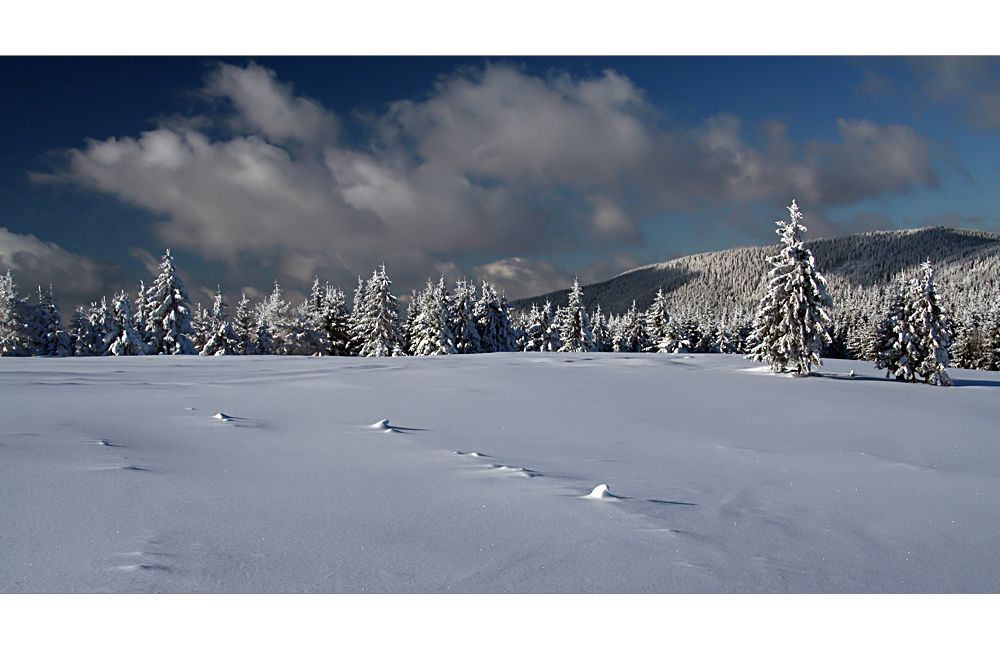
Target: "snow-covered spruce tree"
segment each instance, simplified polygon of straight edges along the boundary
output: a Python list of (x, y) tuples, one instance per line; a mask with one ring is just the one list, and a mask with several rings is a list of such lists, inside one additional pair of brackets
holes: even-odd
[(194, 334), (191, 322), (191, 314), (190, 299), (183, 282), (177, 274), (168, 248), (160, 266), (160, 273), (147, 293), (147, 324), (151, 354), (197, 354), (190, 339)]
[(236, 313), (232, 325), (235, 338), (235, 354), (245, 355), (254, 354), (254, 350), (256, 330), (256, 323), (253, 311), (244, 292), (237, 306)]
[(358, 285), (354, 292), (353, 296), (352, 309), (348, 317), (348, 324), (350, 335), (348, 349), (350, 356), (360, 356), (361, 342), (357, 334), (360, 327), (360, 322), (365, 311), (365, 291), (363, 279), (359, 275), (358, 280)]
[(951, 386), (953, 382), (945, 370), (949, 363), (949, 346), (952, 338), (947, 316), (941, 306), (934, 284), (934, 271), (929, 260), (921, 265), (922, 278), (913, 297), (910, 309), (912, 326), (919, 355), (919, 362), (914, 369), (925, 382), (932, 385)]
[(133, 310), (136, 329), (140, 332), (144, 342), (148, 343), (147, 323), (149, 316), (149, 312), (147, 300), (147, 289), (141, 279), (138, 291), (133, 307)]
[(789, 222), (777, 221), (778, 229), (784, 247), (777, 255), (767, 258), (771, 266), (769, 288), (760, 304), (755, 323), (755, 334), (760, 341), (746, 358), (769, 364), (772, 372), (783, 372), (787, 367), (800, 375), (809, 375), (812, 365), (821, 365), (820, 351), (824, 342), (829, 340), (827, 329), (831, 322), (828, 310), (832, 310), (833, 304), (825, 289), (826, 282), (816, 269), (813, 256), (799, 238), (799, 231), (807, 231), (799, 222), (801, 215), (794, 200), (788, 209), (791, 217)]
[(90, 307), (79, 306), (74, 314), (71, 327), (71, 336), (74, 356), (102, 356), (106, 351), (105, 338), (108, 331), (111, 319), (111, 313), (107, 308), (106, 301), (103, 297), (101, 303), (91, 303)]
[(426, 355), (457, 354), (454, 337), (449, 327), (451, 319), (443, 278), (437, 286), (429, 280), (424, 291), (415, 297), (416, 314), (410, 340), (410, 352), (414, 355)]
[(104, 337), (103, 345), (105, 349), (102, 355), (123, 356), (134, 356), (145, 355), (147, 351), (147, 346), (143, 341), (140, 333), (135, 326), (135, 320), (131, 302), (128, 295), (124, 290), (114, 296), (108, 320), (108, 330)]
[(403, 339), (399, 316), (398, 300), (391, 292), (391, 283), (383, 266), (375, 271), (366, 285), (364, 296), (359, 306), (361, 311), (356, 320), (356, 328), (353, 334), (359, 350), (359, 356), (372, 357), (399, 356), (405, 354), (402, 347)]
[(610, 330), (608, 326), (608, 322), (603, 313), (599, 303), (595, 309), (592, 321), (592, 329), (594, 340), (594, 352), (608, 352), (612, 351), (613, 347)]
[(481, 342), (475, 319), (476, 289), (475, 284), (464, 279), (456, 281), (455, 290), (450, 299), (450, 307), (451, 321), (448, 325), (454, 336), (456, 349), (459, 354), (473, 354), (481, 351)]
[(582, 291), (575, 277), (573, 286), (570, 291), (567, 306), (560, 310), (560, 337), (563, 343), (558, 352), (590, 352), (594, 350), (594, 338), (590, 320), (583, 302)]
[(18, 297), (18, 288), (8, 269), (6, 275), (0, 277), (0, 356), (29, 356), (30, 350), (26, 322), (26, 301)]
[(213, 305), (205, 332), (206, 340), (200, 352), (201, 356), (215, 356), (240, 354), (240, 341), (226, 313), (227, 304), (220, 288), (218, 286)]
[(694, 347), (688, 327), (686, 327), (687, 319), (683, 319), (679, 317), (673, 317), (668, 321), (665, 333), (663, 337), (657, 345), (657, 351), (665, 353), (688, 353), (692, 352)]
[(257, 306), (257, 319), (258, 327), (263, 323), (267, 326), (270, 351), (265, 354), (289, 354), (290, 352), (286, 345), (286, 335), (289, 331), (289, 306), (282, 297), (282, 291), (279, 284), (275, 280), (273, 292)]
[(28, 332), (30, 346), (36, 356), (70, 356), (72, 352), (69, 334), (62, 329), (62, 315), (50, 285), (47, 292), (43, 293), (41, 287), (38, 288), (39, 302), (28, 309)]
[(324, 292), (322, 309), (320, 315), (321, 327), (326, 336), (327, 348), (326, 354), (333, 356), (347, 356), (350, 352), (350, 339), (349, 316), (346, 309), (344, 292), (338, 288), (334, 288), (327, 284)]
[(914, 362), (919, 355), (912, 329), (908, 286), (902, 279), (897, 287), (894, 297), (885, 316), (881, 320), (875, 332), (875, 339), (870, 352), (871, 357), (877, 368), (887, 370), (887, 377), (893, 377), (902, 381), (915, 381)]
[(667, 308), (667, 299), (661, 288), (659, 288), (651, 306), (644, 314), (645, 326), (649, 344), (645, 351), (652, 352), (667, 352), (668, 345), (667, 340), (668, 328), (671, 318)]
[(275, 344), (271, 333), (273, 328), (268, 321), (266, 315), (258, 312), (256, 317), (255, 324), (254, 344), (252, 354), (257, 355), (275, 355)]
[(636, 353), (641, 352), (648, 347), (648, 339), (645, 332), (644, 321), (638, 309), (634, 300), (631, 308), (622, 317), (620, 326), (613, 344), (614, 352), (621, 352)]
[(498, 296), (494, 288), (489, 283), (484, 281), (482, 288), (482, 295), (475, 305), (474, 310), (477, 330), (479, 334), (481, 353), (513, 351), (517, 350), (516, 335), (510, 323), (509, 308), (506, 304), (506, 299)]
[(328, 354), (329, 344), (323, 324), (324, 299), (324, 290), (319, 284), (318, 278), (314, 278), (314, 282), (309, 297), (290, 316), (285, 341), (286, 354), (310, 356)]
[(200, 302), (192, 307), (191, 322), (191, 326), (194, 334), (189, 337), (196, 354), (200, 354), (208, 335), (208, 332), (211, 326), (211, 315), (208, 310), (204, 310)]
[(524, 338), (524, 351), (542, 351), (549, 352), (558, 350), (561, 346), (558, 335), (558, 330), (554, 325), (550, 302), (546, 301), (543, 307), (539, 308), (533, 304), (532, 309), (529, 313), (523, 338)]

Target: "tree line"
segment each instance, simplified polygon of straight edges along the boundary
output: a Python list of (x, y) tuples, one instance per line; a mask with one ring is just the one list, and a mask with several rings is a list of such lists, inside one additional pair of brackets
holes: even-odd
[(801, 214), (793, 201), (791, 223), (778, 222), (782, 243), (775, 255), (766, 258), (771, 268), (767, 287), (755, 314), (688, 310), (671, 314), (669, 298), (660, 286), (648, 309), (639, 310), (635, 302), (621, 314), (605, 314), (599, 304), (589, 312), (576, 280), (562, 306), (532, 304), (529, 309), (512, 310), (505, 296), (489, 284), (458, 280), (449, 291), (443, 277), (415, 293), (404, 315), (383, 265), (366, 282), (360, 278), (349, 310), (344, 291), (315, 280), (308, 299), (296, 306), (284, 300), (278, 283), (269, 296), (252, 306), (244, 293), (231, 316), (225, 296), (218, 290), (211, 308), (193, 306), (168, 249), (152, 286), (140, 285), (133, 302), (126, 291), (76, 310), (66, 331), (53, 290), (39, 291), (37, 304), (20, 297), (10, 272), (0, 278), (0, 356), (108, 356), (156, 354), (385, 356), (483, 353), (505, 351), (715, 353), (743, 354), (771, 365), (773, 371), (792, 370), (806, 375), (822, 356), (867, 359), (901, 380), (948, 384), (946, 366), (1000, 370), (1000, 313), (979, 311), (970, 325), (951, 318), (939, 300), (929, 260), (916, 275), (900, 278), (889, 304), (876, 304), (872, 290), (847, 291), (845, 300), (871, 303), (868, 309), (835, 310), (824, 279), (816, 270), (812, 255), (799, 238)]

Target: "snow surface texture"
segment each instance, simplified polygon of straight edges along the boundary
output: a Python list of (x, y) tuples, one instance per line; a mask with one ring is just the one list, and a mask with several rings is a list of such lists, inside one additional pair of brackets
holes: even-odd
[(953, 389), (888, 381), (866, 362), (826, 360), (813, 378), (752, 372), (762, 366), (731, 355), (501, 353), (488, 355), (385, 359), (265, 357), (4, 358), (0, 367), (0, 592), (1000, 592), (1000, 441), (997, 434), (1000, 375), (981, 371), (953, 370)]

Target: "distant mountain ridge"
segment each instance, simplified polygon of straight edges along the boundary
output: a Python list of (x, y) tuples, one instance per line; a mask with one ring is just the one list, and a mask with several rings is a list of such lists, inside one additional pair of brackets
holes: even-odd
[[(996, 305), (1000, 294), (1000, 234), (943, 227), (928, 227), (919, 229), (873, 232), (807, 241), (807, 245), (815, 257), (817, 268), (825, 276), (836, 307), (848, 311), (880, 309), (885, 300), (886, 288), (892, 288), (900, 277), (914, 273), (922, 261), (930, 260), (936, 271), (936, 283), (944, 301), (956, 312), (984, 311)], [(767, 285), (768, 258), (779, 250), (779, 245), (737, 248), (688, 256), (627, 271), (606, 281), (583, 286), (584, 302), (590, 312), (600, 305), (605, 314), (625, 313), (635, 301), (639, 310), (646, 310), (660, 287), (668, 297), (671, 312), (712, 316), (721, 323), (745, 321), (751, 318)], [(527, 310), (534, 304), (542, 305), (548, 300), (555, 308), (567, 303), (568, 289), (510, 302), (513, 309)]]

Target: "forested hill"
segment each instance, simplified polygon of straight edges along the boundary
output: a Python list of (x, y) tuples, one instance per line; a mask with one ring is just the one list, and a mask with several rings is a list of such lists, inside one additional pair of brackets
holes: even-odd
[[(941, 296), (961, 312), (973, 304), (978, 312), (1000, 297), (1000, 235), (989, 232), (932, 227), (909, 230), (867, 233), (807, 242), (819, 270), (826, 276), (834, 302), (857, 307), (863, 302), (877, 308), (886, 287), (892, 286), (899, 277), (915, 272), (921, 262), (930, 259), (936, 271), (935, 278)], [(604, 313), (625, 313), (635, 300), (640, 311), (648, 308), (660, 287), (668, 295), (671, 312), (713, 315), (721, 320), (743, 320), (754, 312), (766, 286), (767, 258), (780, 248), (775, 246), (740, 248), (688, 256), (627, 271), (609, 280), (583, 287), (585, 306), (592, 311), (599, 303)], [(513, 309), (526, 310), (549, 301), (556, 307), (567, 303), (567, 289), (511, 302)]]

